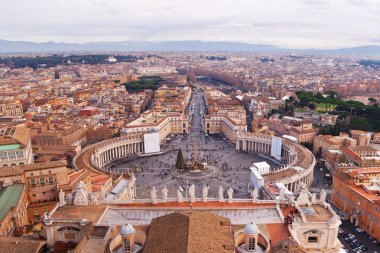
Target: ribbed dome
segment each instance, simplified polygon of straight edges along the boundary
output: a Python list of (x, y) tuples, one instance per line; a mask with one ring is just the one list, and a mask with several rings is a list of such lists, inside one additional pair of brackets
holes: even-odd
[(126, 235), (133, 234), (135, 231), (134, 227), (130, 224), (125, 224), (127, 225), (122, 226), (120, 232), (121, 235)]
[(255, 234), (259, 234), (259, 230), (256, 225), (257, 224), (251, 223), (249, 224), (247, 224), (244, 230), (245, 233), (251, 235)]

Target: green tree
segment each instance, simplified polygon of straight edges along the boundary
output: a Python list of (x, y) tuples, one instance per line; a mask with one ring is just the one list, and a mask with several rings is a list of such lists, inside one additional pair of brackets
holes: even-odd
[(372, 103), (376, 103), (377, 101), (375, 98), (371, 97), (367, 99), (369, 100), (367, 101), (370, 101)]
[(315, 110), (316, 109), (316, 105), (313, 103), (309, 103), (308, 107), (310, 108), (308, 109)]
[(317, 92), (317, 95), (316, 93), (315, 98), (320, 99), (324, 99), (324, 98), (321, 92)]
[(181, 149), (179, 149), (177, 156), (177, 158), (176, 165), (175, 165), (177, 170), (181, 171), (185, 170), (185, 160)]

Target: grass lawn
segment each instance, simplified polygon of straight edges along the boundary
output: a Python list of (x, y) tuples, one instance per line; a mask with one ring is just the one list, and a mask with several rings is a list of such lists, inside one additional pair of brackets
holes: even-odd
[(335, 104), (319, 103), (320, 104), (316, 104), (316, 111), (323, 112), (333, 111), (334, 110), (336, 106)]

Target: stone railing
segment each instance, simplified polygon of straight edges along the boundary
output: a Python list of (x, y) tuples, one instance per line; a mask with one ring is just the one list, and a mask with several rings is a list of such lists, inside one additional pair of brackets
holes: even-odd
[[(146, 198), (144, 199), (140, 199), (118, 200), (104, 200), (100, 202), (103, 204), (151, 204), (153, 203), (152, 199)], [(232, 203), (242, 203), (273, 204), (277, 204), (282, 203), (281, 201), (277, 200), (266, 200), (256, 199), (258, 200), (254, 201), (251, 199), (234, 199), (233, 198)], [(167, 198), (166, 202), (161, 199), (157, 199), (157, 204), (178, 202), (178, 198)], [(226, 198), (225, 197), (224, 201), (221, 201), (220, 202), (218, 198), (207, 198), (207, 202), (213, 202), (228, 203), (228, 199)], [(191, 198), (187, 198), (183, 197), (182, 202), (191, 202)], [(203, 202), (203, 198), (195, 198), (195, 202)], [(250, 209), (253, 207), (249, 207)]]

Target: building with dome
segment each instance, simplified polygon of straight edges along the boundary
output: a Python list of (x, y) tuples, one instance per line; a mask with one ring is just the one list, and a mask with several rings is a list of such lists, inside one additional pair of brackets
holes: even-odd
[[(78, 186), (79, 195), (82, 201), (77, 202), (61, 195), (59, 204), (49, 213), (45, 214), (43, 221), (48, 245), (57, 248), (71, 250), (75, 252), (110, 253), (127, 253), (131, 252), (152, 253), (167, 252), (176, 253), (193, 252), (212, 253), (216, 252), (225, 253), (246, 253), (283, 252), (290, 247), (298, 252), (317, 252), (338, 253), (342, 246), (337, 237), (340, 221), (337, 215), (325, 201), (326, 193), (322, 190), (319, 197), (309, 193), (304, 184), (296, 198), (292, 195), (279, 200), (259, 200), (254, 198), (250, 201), (231, 198), (227, 201), (210, 198), (205, 202), (198, 198), (193, 202), (188, 198), (178, 199), (167, 198), (164, 202), (159, 199), (155, 202), (139, 199), (120, 202), (95, 201), (91, 195), (83, 195), (85, 188)], [(83, 196), (89, 196), (88, 204)]]

